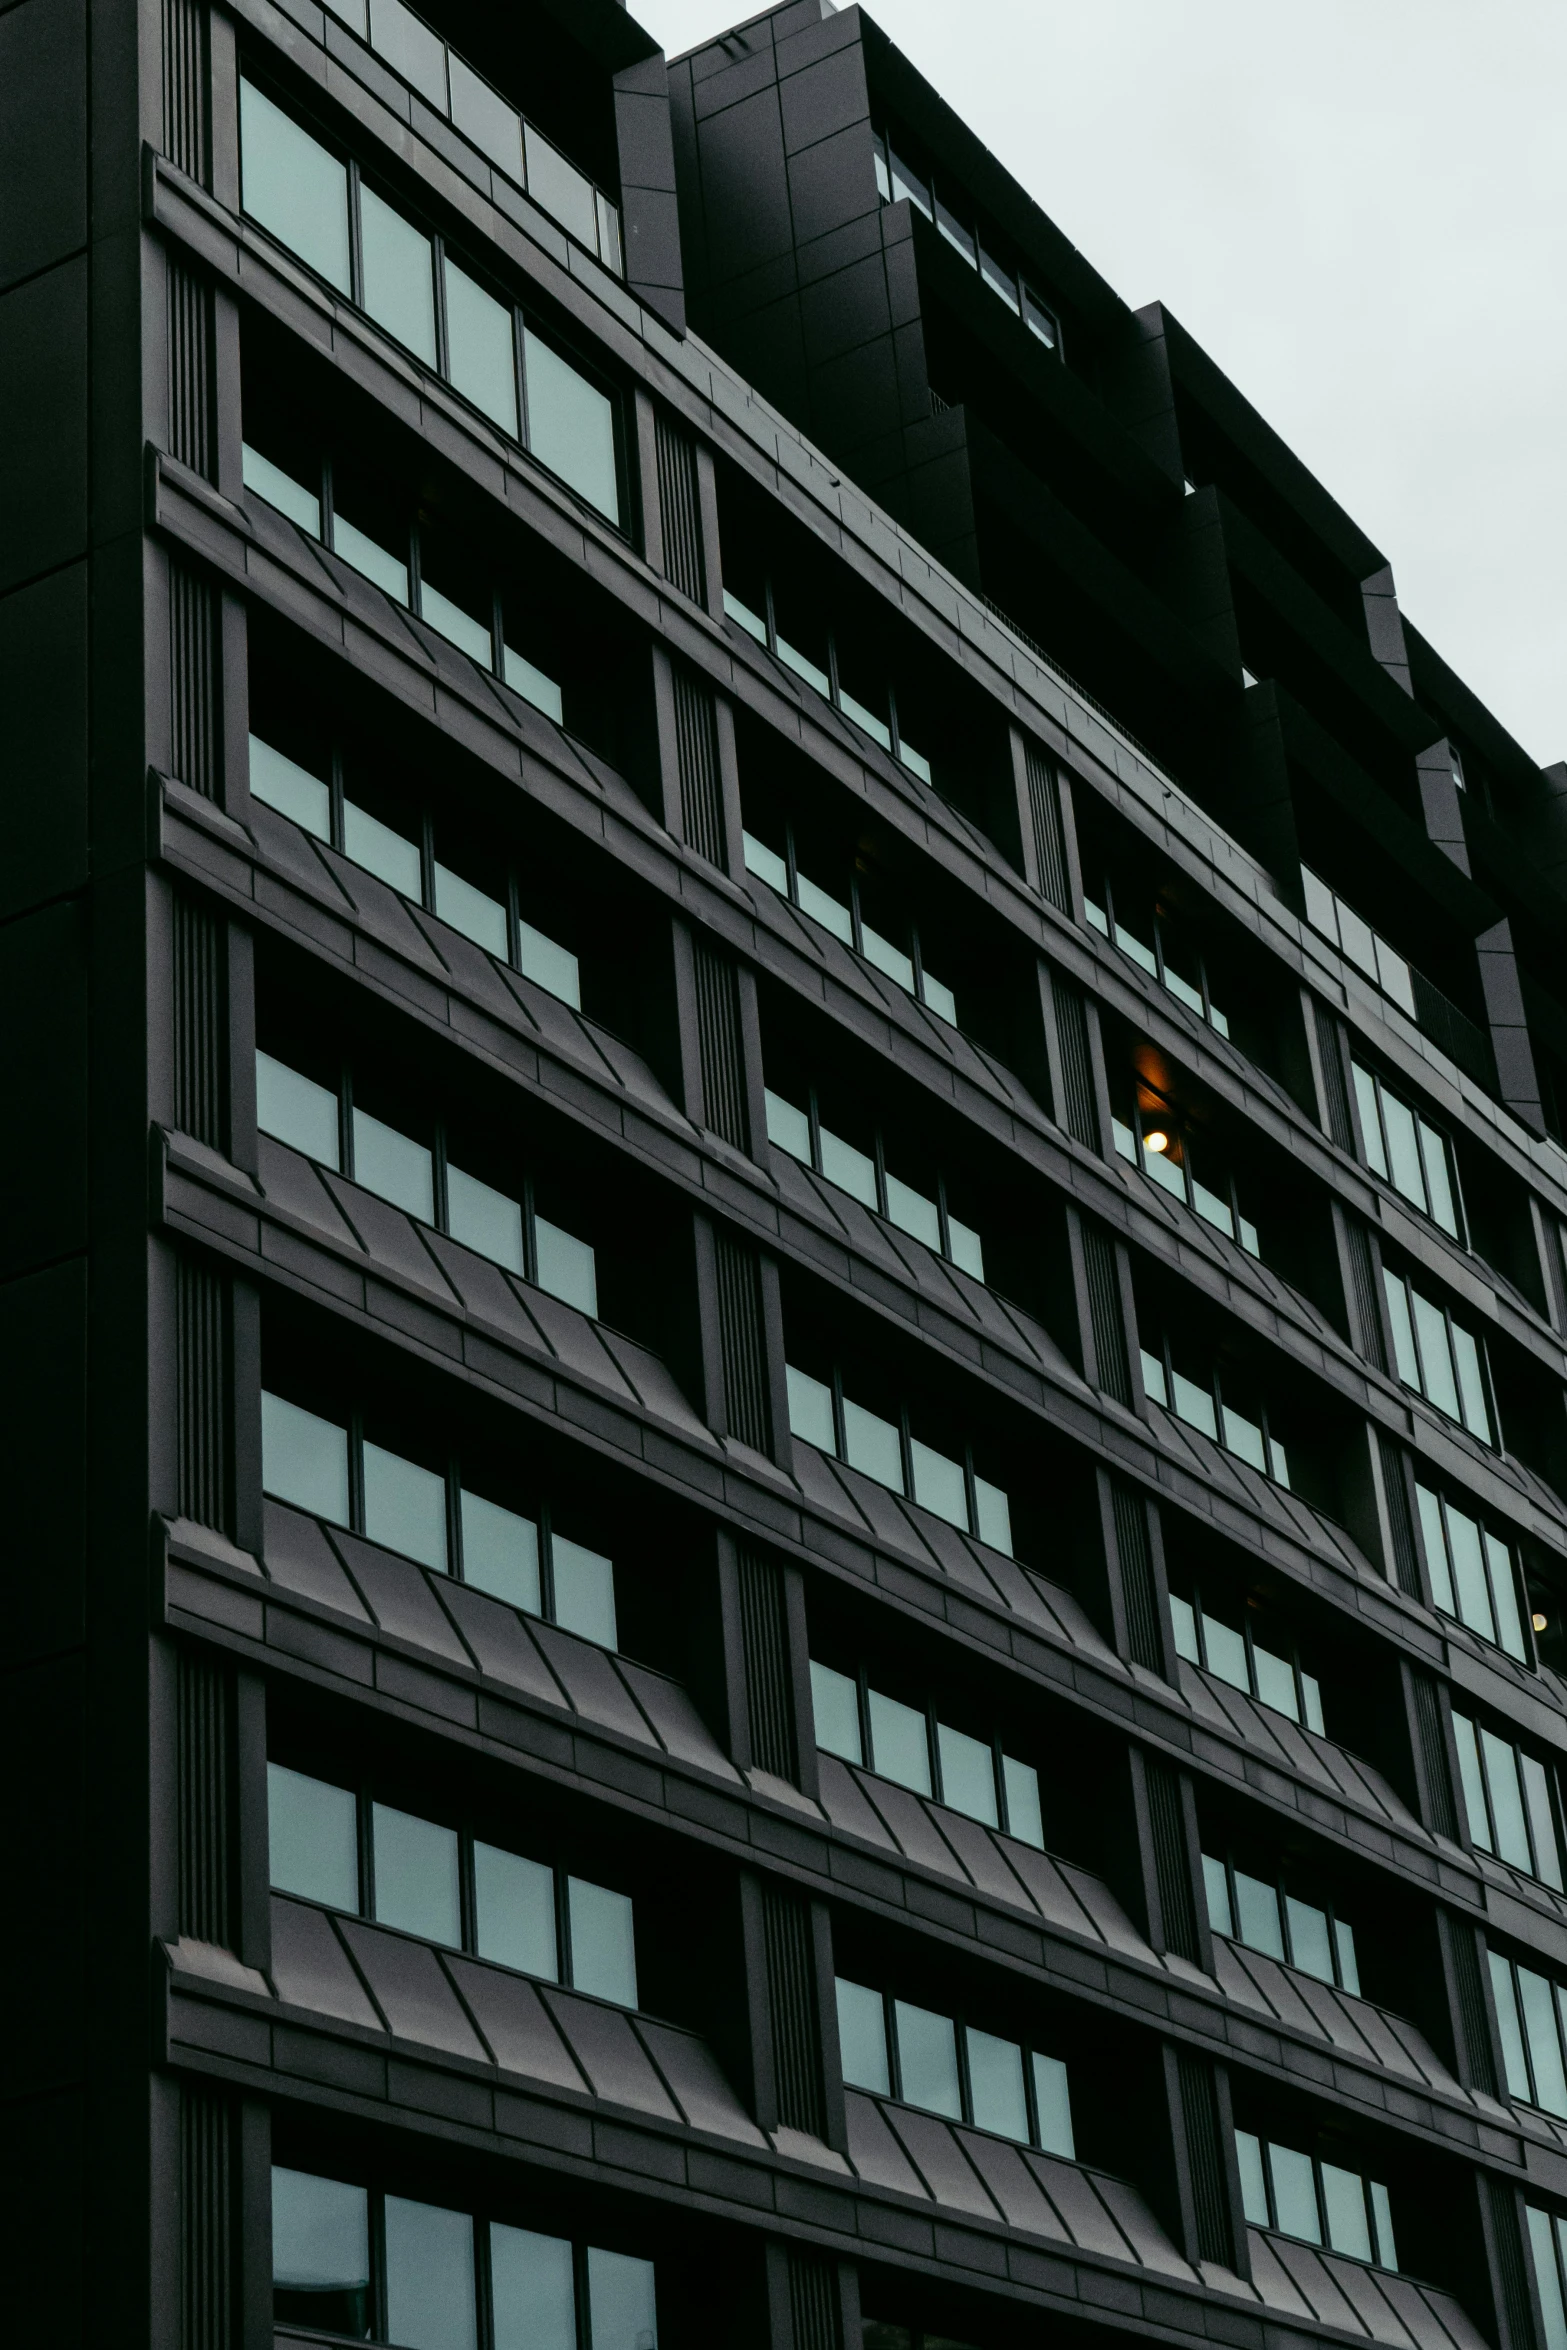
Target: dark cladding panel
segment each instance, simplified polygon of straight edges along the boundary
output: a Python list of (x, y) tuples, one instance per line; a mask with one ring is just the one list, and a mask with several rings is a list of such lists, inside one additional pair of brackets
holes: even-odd
[(50, 570), (84, 553), (87, 537), (88, 491), (87, 442), (88, 409), (87, 268), (84, 259), (62, 263), (0, 297), (0, 510), (6, 525), (0, 536), (0, 591)]
[[(86, 0), (26, 0), (0, 16), (0, 287), (12, 285), (67, 257), (85, 245), (87, 225), (86, 122)], [(14, 201), (13, 191), (25, 191), (25, 201)]]
[(776, 90), (768, 88), (722, 112), (699, 119), (698, 131), (702, 192), (708, 234), (708, 268), (713, 282), (744, 276), (764, 262), (792, 251), (793, 237), (783, 143)]
[(87, 873), (87, 648), (88, 576), (85, 564), (77, 564), (0, 599), (0, 704), (6, 712), (6, 760), (12, 774), (27, 777), (27, 789), (0, 788), (0, 920), (83, 882)]

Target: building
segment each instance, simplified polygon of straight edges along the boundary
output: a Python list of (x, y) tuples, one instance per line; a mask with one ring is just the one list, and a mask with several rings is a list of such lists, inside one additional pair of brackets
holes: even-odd
[(217, 2350), (367, 2338), (416, 2350), (1002, 2350), (1025, 2341), (1543, 2350), (1567, 2346), (1567, 1896), (1563, 1884), (1567, 1543), (1567, 768), (1537, 769), (1400, 612), (1389, 564), (1166, 312), (1129, 312), (861, 10), (792, 0), (671, 66), (615, 0), (333, 0), (17, 0), (0, 15), (0, 650), (11, 716), (0, 801), (0, 945), (11, 1122), (0, 1311), (7, 1379), (6, 2303), (15, 2340)]

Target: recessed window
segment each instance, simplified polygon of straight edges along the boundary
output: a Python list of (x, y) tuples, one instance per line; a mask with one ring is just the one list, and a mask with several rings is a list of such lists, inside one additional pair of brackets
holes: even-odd
[(1185, 929), (1130, 886), (1118, 887), (1107, 873), (1096, 896), (1085, 889), (1084, 914), (1089, 924), (1179, 1002), (1227, 1039), (1230, 1032), (1228, 1017), (1215, 1001), (1205, 959)]
[(927, 785), (934, 785), (930, 758), (916, 744), (900, 719), (897, 698), (889, 678), (880, 670), (873, 652), (829, 624), (815, 599), (799, 600), (780, 623), (780, 593), (766, 574), (760, 574), (754, 590), (758, 605), (753, 606), (727, 586), (724, 592), (725, 613), (823, 700), (830, 702), (879, 747)]
[(838, 1376), (826, 1382), (792, 1365), (787, 1367), (791, 1435), (839, 1458), (875, 1482), (906, 1497), (1010, 1557), (1013, 1551), (1008, 1493), (974, 1472), (971, 1449), (960, 1460), (953, 1452), (914, 1438), (906, 1417), (895, 1421), (846, 1396)]
[(1384, 1264), (1383, 1278), (1394, 1342), (1395, 1367), (1401, 1383), (1419, 1392), (1448, 1418), (1463, 1425), (1485, 1445), (1496, 1446), (1482, 1343), (1446, 1309), (1423, 1293), (1412, 1280)]
[(929, 1248), (944, 1255), (979, 1282), (985, 1280), (983, 1243), (977, 1231), (953, 1214), (947, 1202), (945, 1181), (938, 1176), (929, 1190), (890, 1171), (883, 1138), (874, 1135), (875, 1149), (867, 1153), (836, 1134), (823, 1118), (815, 1088), (810, 1089), (807, 1108), (800, 1108), (769, 1088), (764, 1095), (769, 1141)]
[(1334, 942), (1358, 969), (1413, 1019), (1416, 1015), (1411, 966), (1371, 926), (1310, 869), (1301, 867), (1307, 918), (1312, 927)]
[(1247, 2223), (1393, 2271), (1398, 2269), (1389, 2193), (1382, 2183), (1313, 2154), (1238, 2129), (1234, 2133)]
[(1320, 1735), (1325, 1735), (1320, 1683), (1302, 1664), (1298, 1651), (1279, 1629), (1263, 1629), (1253, 1623), (1252, 1611), (1216, 1601), (1195, 1587), (1189, 1597), (1172, 1591), (1170, 1600), (1177, 1653), (1189, 1662)]
[(1447, 1138), (1357, 1059), (1351, 1063), (1365, 1156), (1373, 1171), (1454, 1238), (1461, 1238), (1456, 1170)]
[(844, 2082), (1072, 2161), (1075, 2156), (1067, 2067), (1060, 2059), (945, 2014), (839, 1977), (835, 1987)]
[(850, 874), (845, 897), (836, 895), (800, 870), (791, 827), (786, 848), (782, 853), (747, 830), (742, 836), (746, 869), (880, 971), (950, 1026), (959, 1026), (955, 992), (935, 976), (926, 963), (922, 938), (913, 924), (908, 924), (903, 945), (887, 937), (884, 931), (865, 918), (857, 876)]
[(1332, 1904), (1311, 1898), (1292, 1883), (1279, 1884), (1239, 1865), (1231, 1856), (1203, 1851), (1202, 1862), (1209, 1919), (1212, 1931), (1283, 1962), (1359, 1997), (1360, 1985), (1353, 1929)]
[(1257, 1225), (1243, 1213), (1237, 1180), (1210, 1134), (1195, 1130), (1171, 1104), (1159, 1102), (1148, 1085), (1137, 1084), (1137, 1103), (1123, 1103), (1124, 1116), (1112, 1105), (1112, 1134), (1116, 1151), (1156, 1185), (1254, 1256), (1261, 1256)]
[(242, 204), (247, 212), (345, 297), (351, 290), (348, 168), (249, 81), (241, 79)]
[(1004, 1752), (996, 1739), (986, 1740), (941, 1721), (934, 1709), (921, 1710), (879, 1692), (863, 1677), (857, 1679), (813, 1659), (810, 1668), (816, 1740), (819, 1749), (935, 1799), (955, 1811), (1044, 1850), (1038, 1770)]
[(1455, 1708), (1452, 1717), (1468, 1829), (1475, 1846), (1561, 1892), (1563, 1883), (1554, 1770), (1489, 1727)]
[(1467, 1512), (1419, 1480), (1416, 1491), (1421, 1532), (1435, 1605), (1523, 1663), (1531, 1662), (1522, 1620), (1515, 1560), (1507, 1544)]
[(1492, 1948), (1488, 1954), (1509, 2096), (1567, 2119), (1567, 1992), (1561, 1984)]
[(1150, 1400), (1287, 1490), (1291, 1484), (1288, 1453), (1257, 1390), (1255, 1376), (1238, 1365), (1222, 1370), (1164, 1336), (1156, 1349), (1140, 1345), (1139, 1356), (1145, 1393)]

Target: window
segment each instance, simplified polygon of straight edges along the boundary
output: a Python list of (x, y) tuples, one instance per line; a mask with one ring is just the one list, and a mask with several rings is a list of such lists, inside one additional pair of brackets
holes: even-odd
[(335, 781), (317, 777), (253, 734), (249, 737), (251, 793), (369, 872), (574, 1009), (582, 1008), (578, 956), (523, 918), (518, 907), (517, 873), (501, 865), (485, 889), (455, 872), (432, 851), (427, 861), (421, 843), (399, 832), (356, 804), (340, 781), (341, 757), (332, 757)]
[(835, 1986), (844, 2082), (1070, 2160), (1075, 2157), (1067, 2068), (1060, 2060), (957, 2020), (839, 1977)]
[(1393, 1334), (1396, 1371), (1401, 1382), (1425, 1396), (1437, 1409), (1491, 1447), (1496, 1445), (1481, 1341), (1454, 1319), (1447, 1308), (1425, 1296), (1407, 1277), (1384, 1264), (1383, 1277)]
[(1564, 2297), (1564, 2280), (1567, 2276), (1567, 2222), (1534, 2204), (1525, 2204), (1531, 2251), (1543, 2317), (1545, 2350), (1567, 2350), (1567, 2301)]
[(1321, 2158), (1237, 2129), (1235, 2139), (1247, 2222), (1396, 2272), (1398, 2267), (1388, 2192), (1383, 2184)]
[(455, 1461), (440, 1470), (413, 1461), (365, 1438), (357, 1418), (352, 1427), (331, 1422), (269, 1391), (262, 1392), (263, 1484), (268, 1495), (480, 1589), (608, 1649), (618, 1644), (612, 1559), (556, 1531), (547, 1507), (530, 1519), (467, 1486)]
[(1376, 1173), (1456, 1240), (1461, 1238), (1456, 1170), (1445, 1136), (1392, 1092), (1374, 1072), (1352, 1057), (1352, 1071), (1367, 1162)]
[(882, 1136), (875, 1135), (873, 1152), (864, 1152), (834, 1133), (822, 1120), (816, 1088), (810, 1088), (807, 1108), (801, 1108), (769, 1089), (765, 1095), (768, 1140), (907, 1233), (943, 1255), (982, 1284), (985, 1278), (983, 1248), (979, 1233), (950, 1213), (944, 1180), (937, 1176), (933, 1196), (891, 1172)]
[(273, 1761), (268, 1766), (270, 1880), (273, 1890), (386, 1924), (409, 1934), (629, 2008), (638, 2005), (633, 1903), (627, 1895), (491, 1844), (466, 1831), (424, 1818)]
[(1310, 925), (1341, 948), (1346, 957), (1413, 1020), (1415, 1008), (1411, 966), (1321, 879), (1304, 865), (1302, 871), (1307, 919)]
[(1567, 1996), (1562, 1986), (1493, 1949), (1488, 1953), (1503, 2052), (1507, 2088), (1510, 2096), (1561, 2117), (1567, 2117)]
[(1320, 1682), (1303, 1668), (1292, 1644), (1273, 1632), (1265, 1642), (1253, 1624), (1251, 1609), (1236, 1609), (1241, 1619), (1238, 1625), (1228, 1620), (1229, 1611), (1205, 1603), (1203, 1593), (1195, 1587), (1190, 1599), (1171, 1592), (1171, 1605), (1177, 1654), (1235, 1688), (1320, 1735), (1325, 1735)]
[(1559, 1891), (1564, 1890), (1551, 1771), (1548, 1766), (1455, 1708), (1452, 1717), (1469, 1832), (1475, 1846)]
[(1084, 909), (1087, 921), (1167, 991), (1222, 1036), (1230, 1036), (1228, 1017), (1213, 1001), (1205, 959), (1171, 920), (1140, 900), (1129, 889), (1118, 896), (1108, 874), (1103, 883), (1103, 905), (1085, 892)]
[(918, 1709), (874, 1690), (862, 1675), (858, 1680), (812, 1659), (810, 1667), (816, 1742), (820, 1749), (878, 1774), (1043, 1851), (1044, 1845), (1038, 1774), (1034, 1767), (1004, 1753), (997, 1739), (983, 1740), (941, 1722), (933, 1709)]
[(478, 2350), (481, 2338), (495, 2350), (573, 2350), (590, 2335), (596, 2350), (657, 2350), (655, 2266), (651, 2261), (298, 2170), (274, 2166), (272, 2174), (274, 2313), (278, 2323), (433, 2350)]
[[(1290, 1487), (1288, 1456), (1281, 1441), (1272, 1433), (1269, 1415), (1255, 1389), (1255, 1376), (1243, 1373), (1239, 1366), (1227, 1374), (1197, 1364), (1182, 1352), (1179, 1365), (1172, 1341), (1164, 1338), (1158, 1352), (1139, 1346), (1145, 1394), (1153, 1401), (1286, 1489)], [(1227, 1397), (1238, 1392), (1246, 1395), (1247, 1411)]]
[(1202, 1861), (1209, 1919), (1213, 1932), (1273, 1957), (1320, 1980), (1361, 1996), (1353, 1930), (1331, 1905), (1310, 1901), (1286, 1885), (1279, 1885), (1241, 1869), (1231, 1857), (1202, 1852)]
[(460, 1168), (444, 1123), (438, 1120), (426, 1139), (415, 1139), (369, 1113), (354, 1101), (351, 1074), (345, 1069), (337, 1087), (322, 1086), (259, 1048), (256, 1055), (258, 1125), (261, 1131), (298, 1150), (595, 1319), (598, 1313), (596, 1258), (592, 1246), (535, 1212), (530, 1181), (520, 1176), (513, 1197)]
[(919, 931), (910, 923), (904, 932), (906, 946), (890, 939), (865, 918), (858, 876), (849, 875), (847, 899), (840, 899), (801, 872), (794, 851), (793, 828), (789, 826), (786, 853), (781, 855), (747, 831), (743, 836), (746, 868), (778, 895), (792, 903), (950, 1025), (958, 1025), (955, 995), (925, 966)]
[(978, 274), (983, 282), (1051, 353), (1061, 355), (1061, 333), (1059, 321), (1009, 262), (998, 258), (992, 231), (982, 225), (976, 235), (970, 202), (961, 189), (905, 160), (891, 134), (875, 133), (874, 155), (878, 194), (883, 205), (906, 200), (934, 224), (946, 243)]
[(788, 600), (764, 571), (746, 591), (757, 600), (751, 605), (730, 586), (724, 590), (725, 614), (822, 698), (832, 704), (883, 751), (929, 786), (933, 784), (932, 764), (900, 723), (897, 693), (879, 663), (865, 649), (829, 625), (815, 598), (797, 598), (791, 612)]
[(1008, 1556), (1013, 1555), (1010, 1507), (1006, 1492), (977, 1474), (969, 1447), (961, 1460), (912, 1436), (906, 1417), (894, 1423), (846, 1397), (837, 1373), (829, 1384), (791, 1365), (787, 1369), (791, 1435), (839, 1458), (857, 1470)]
[(1417, 1480), (1416, 1490), (1421, 1528), (1435, 1606), (1526, 1664), (1531, 1661), (1519, 1605), (1518, 1584), (1513, 1555), (1506, 1543), (1444, 1497)]
[[(1206, 1136), (1200, 1138), (1166, 1105), (1133, 1108), (1125, 1118), (1112, 1109), (1113, 1139), (1117, 1153), (1209, 1224), (1238, 1242), (1250, 1255), (1261, 1256), (1257, 1227), (1241, 1211), (1238, 1187)], [(1140, 1095), (1150, 1090), (1139, 1084)]]
[[(613, 399), (513, 309), (448, 260), (444, 240), (418, 227), (363, 179), (357, 165), (336, 158), (250, 81), (241, 79), (242, 204), (257, 222), (515, 439), (619, 529), (622, 519), (617, 409)], [(530, 133), (530, 184), (556, 191), (559, 209), (573, 181), (587, 193), (579, 219), (570, 225), (584, 242), (595, 243), (598, 221), (592, 189), (553, 148)], [(444, 283), (447, 299), (437, 303), (436, 284)]]
[[(380, 536), (350, 521), (337, 502), (343, 485), (330, 458), (313, 464), (309, 482), (299, 480), (247, 442), (243, 447), (243, 477), (246, 487), (313, 537), (400, 605), (417, 611), (420, 620), (558, 725), (564, 725), (564, 696), (560, 683), (508, 641), (517, 631), (501, 596), (473, 577), (463, 579), (461, 596), (442, 591), (427, 573), (443, 552), (419, 527), (380, 513), (375, 524)], [(381, 543), (395, 538), (396, 548)]]

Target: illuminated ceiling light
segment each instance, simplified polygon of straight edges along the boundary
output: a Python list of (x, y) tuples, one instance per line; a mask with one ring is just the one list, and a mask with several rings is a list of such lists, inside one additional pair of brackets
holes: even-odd
[(1165, 1131), (1155, 1128), (1144, 1135), (1144, 1145), (1147, 1150), (1157, 1155), (1162, 1155), (1168, 1151), (1170, 1139)]
[(1548, 1619), (1544, 1614), (1536, 1613), (1532, 1617), (1532, 1626), (1536, 1633), (1544, 1632), (1548, 1627)]

